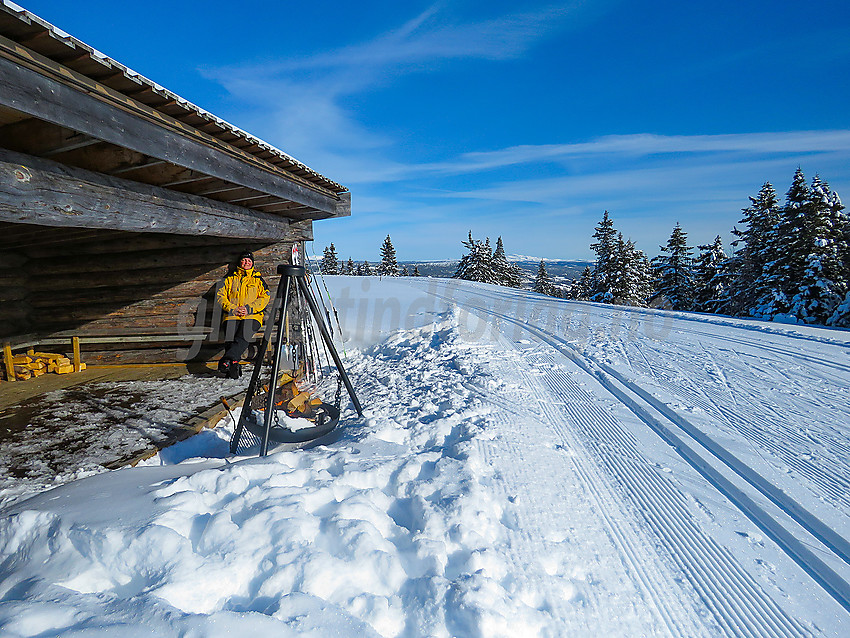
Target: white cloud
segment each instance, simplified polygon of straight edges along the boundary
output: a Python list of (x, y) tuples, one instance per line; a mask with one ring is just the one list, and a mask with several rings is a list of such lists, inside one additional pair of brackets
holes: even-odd
[(356, 69), (362, 82), (364, 69), (370, 70), (431, 64), (445, 60), (464, 59), (507, 60), (523, 55), (533, 44), (553, 31), (563, 27), (564, 19), (573, 15), (581, 8), (582, 2), (573, 2), (472, 22), (452, 21), (438, 2), (396, 29), (369, 41), (310, 56), (288, 58), (262, 68), (263, 75), (305, 71), (332, 73), (344, 70)]
[(824, 131), (800, 131), (769, 133), (680, 136), (667, 136), (647, 134), (608, 136), (588, 142), (569, 144), (521, 145), (492, 151), (470, 152), (448, 161), (409, 167), (410, 172), (454, 174), (472, 173), (525, 164), (546, 163), (594, 159), (625, 159), (633, 161), (637, 158), (660, 155), (735, 153), (745, 156), (760, 155), (796, 155), (812, 153), (850, 152), (850, 130), (828, 130)]
[(577, 1), (475, 21), (454, 20), (438, 3), (396, 29), (368, 41), (305, 57), (291, 57), (259, 65), (245, 65), (203, 70), (204, 75), (222, 85), (232, 96), (239, 124), (312, 167), (345, 185), (402, 178), (411, 171), (390, 158), (390, 150), (399, 142), (363, 126), (354, 110), (345, 106), (347, 97), (367, 92), (399, 75), (426, 72), (443, 62), (463, 59), (504, 60), (522, 56), (537, 42), (569, 24), (572, 16), (577, 25), (586, 13), (599, 13), (599, 7), (588, 8), (584, 2)]
[[(637, 241), (638, 246), (653, 256), (677, 220), (682, 223), (693, 244), (710, 242), (717, 233), (730, 240), (729, 230), (741, 219), (741, 210), (765, 181), (771, 181), (781, 196), (790, 185), (794, 170), (800, 164), (810, 179), (817, 170), (839, 194), (850, 188), (845, 176), (850, 154), (848, 131), (774, 133), (770, 134), (679, 137), (642, 135), (624, 136), (571, 145), (524, 146), (518, 155), (510, 149), (475, 155), (488, 170), (471, 171), (463, 161), (468, 155), (442, 163), (439, 172), (430, 167), (407, 167), (407, 179), (383, 184), (364, 183), (355, 190), (354, 216), (344, 235), (353, 245), (368, 250), (391, 227), (396, 244), (407, 245), (408, 254), (417, 257), (453, 257), (460, 250), (458, 243), (471, 228), (476, 236), (504, 236), (511, 250), (565, 258), (588, 257), (592, 230), (604, 210), (610, 210), (619, 230)], [(539, 164), (567, 156), (582, 169), (540, 171)], [(342, 230), (317, 225), (317, 237)], [(446, 167), (461, 166), (453, 173)]]

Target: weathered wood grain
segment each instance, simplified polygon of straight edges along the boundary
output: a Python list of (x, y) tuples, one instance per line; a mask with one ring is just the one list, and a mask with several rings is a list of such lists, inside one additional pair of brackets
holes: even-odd
[(157, 233), (200, 234), (257, 240), (283, 241), (288, 239), (289, 223), (287, 219), (156, 187), (107, 176), (10, 151), (0, 149), (0, 220), (13, 223)]
[(273, 166), (137, 102), (125, 96), (97, 87), (92, 91), (80, 90), (91, 81), (86, 78), (72, 76), (62, 81), (49, 77), (51, 63), (34, 55), (28, 66), (0, 56), (0, 103), (33, 116), (137, 152), (237, 184), (269, 193), (314, 209), (314, 218), (350, 215), (350, 202), (332, 193)]

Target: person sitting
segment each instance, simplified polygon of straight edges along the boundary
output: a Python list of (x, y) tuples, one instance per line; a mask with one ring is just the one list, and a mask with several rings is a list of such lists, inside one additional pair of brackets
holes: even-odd
[(225, 352), (218, 365), (218, 370), (229, 378), (235, 379), (241, 376), (240, 360), (250, 344), (254, 335), (262, 325), (264, 311), (270, 300), (270, 296), (268, 286), (254, 266), (254, 255), (247, 251), (240, 255), (237, 268), (225, 279), (215, 298), (224, 312), (225, 340)]

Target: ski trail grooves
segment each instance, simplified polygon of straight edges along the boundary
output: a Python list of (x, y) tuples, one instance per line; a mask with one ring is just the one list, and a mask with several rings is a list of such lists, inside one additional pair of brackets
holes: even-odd
[[(707, 373), (688, 342), (678, 343), (675, 350), (641, 340), (630, 340), (627, 360), (639, 353), (642, 360), (648, 360), (646, 349), (650, 351), (655, 361), (662, 361), (666, 364), (662, 373), (649, 364), (642, 370), (630, 365), (629, 376), (638, 378), (640, 385), (658, 390), (712, 417), (710, 428), (715, 431), (724, 428), (736, 438), (749, 442), (752, 453), (762, 458), (765, 451), (791, 468), (814, 495), (827, 497), (827, 502), (838, 511), (845, 510), (850, 501), (846, 488), (850, 482), (846, 460), (848, 456), (847, 431), (839, 425), (848, 421), (846, 378), (838, 382), (827, 373), (819, 372), (817, 377), (830, 380), (828, 385), (819, 387), (817, 397), (808, 392), (812, 377), (811, 373), (800, 369), (799, 361), (786, 358), (786, 354), (767, 361), (753, 354), (761, 348), (758, 344), (733, 352), (716, 348), (709, 349), (700, 341), (702, 359), (708, 358), (711, 366), (720, 372)], [(750, 388), (782, 386), (777, 396), (753, 394)], [(835, 422), (812, 422), (810, 416), (814, 413), (835, 413)], [(687, 378), (669, 379), (672, 371), (686, 368), (689, 373)], [(809, 428), (815, 432), (819, 450), (817, 454), (811, 454), (812, 439), (808, 433)], [(724, 378), (722, 395), (716, 388), (719, 373)], [(784, 383), (775, 383), (777, 373), (782, 375)], [(785, 398), (792, 393), (797, 396), (791, 401)], [(714, 337), (708, 333), (699, 332), (694, 334)]]
[[(510, 433), (478, 444), (484, 457), (497, 468), (506, 499), (513, 502), (522, 526), (516, 531), (523, 539), (511, 545), (511, 561), (516, 567), (542, 562), (548, 578), (536, 578), (529, 590), (536, 597), (535, 606), (547, 609), (558, 622), (557, 635), (593, 634), (603, 618), (615, 616), (622, 632), (629, 635), (716, 636), (720, 627), (701, 615), (702, 606), (695, 591), (677, 578), (664, 561), (648, 561), (646, 557), (656, 555), (653, 542), (625, 511), (614, 489), (564, 422), (555, 427), (548, 409), (554, 397), (537, 376), (516, 365), (518, 354), (504, 362), (490, 361), (495, 378), (517, 378), (516, 393), (524, 399), (513, 404), (498, 401), (498, 394), (482, 391), (487, 401), (502, 407), (489, 415), (498, 432)], [(597, 562), (589, 564), (576, 560), (574, 545), (580, 543), (580, 554), (588, 554), (588, 545), (596, 545)], [(556, 537), (542, 531), (563, 529)], [(513, 354), (516, 346), (503, 344)], [(597, 528), (607, 532), (600, 539)]]
[[(740, 463), (736, 458), (647, 392), (602, 362), (594, 361), (577, 353), (573, 346), (559, 337), (505, 315), (498, 315), (500, 319), (519, 326), (554, 348), (602, 384), (607, 391), (626, 406), (665, 440), (695, 469), (728, 498), (767, 534), (831, 596), (850, 612), (850, 582), (809, 547), (810, 543), (799, 540), (780, 515), (759, 504), (729, 477), (715, 468), (706, 455), (715, 456), (747, 483), (757, 489), (802, 528), (799, 532), (811, 534), (845, 563), (850, 563), (846, 540), (820, 521), (799, 504)], [(652, 414), (653, 409), (672, 424), (672, 429)], [(490, 312), (485, 309), (475, 308), (475, 312)], [(685, 438), (678, 432), (679, 428), (687, 433)]]
[[(605, 464), (623, 484), (640, 507), (670, 554), (679, 564), (729, 635), (807, 636), (811, 632), (797, 621), (789, 617), (735, 561), (733, 556), (702, 532), (684, 508), (674, 508), (669, 504), (685, 498), (679, 493), (678, 499), (670, 496), (671, 485), (655, 480), (656, 474), (634, 471), (635, 464), (623, 462), (621, 455), (605, 454)], [(469, 304), (466, 308), (478, 316), (488, 315), (521, 328), (550, 346), (596, 380), (617, 400), (627, 407), (679, 452), (687, 462), (735, 504), (846, 609), (850, 600), (845, 581), (724, 475), (720, 473), (687, 443), (647, 411), (648, 405), (642, 407), (633, 394), (624, 391), (623, 385), (635, 385), (618, 378), (619, 388), (614, 385), (614, 376), (577, 353), (572, 345), (558, 337), (510, 316)], [(597, 424), (606, 419), (590, 418), (583, 422), (593, 429), (591, 439), (605, 433)], [(641, 400), (639, 388), (631, 387)], [(634, 459), (641, 458), (635, 449)], [(590, 398), (591, 409), (597, 409)]]
[[(655, 471), (648, 469), (651, 465), (639, 451), (637, 442), (608, 414), (598, 408), (595, 399), (577, 386), (570, 393), (579, 407), (570, 421), (572, 426), (584, 433), (584, 439), (607, 469), (623, 483), (639, 511), (662, 540), (671, 557), (702, 597), (727, 635), (736, 636), (742, 635), (801, 636), (810, 634), (800, 624), (787, 617), (748, 574), (740, 568), (732, 555), (703, 533), (688, 511), (686, 497)], [(559, 370), (553, 357), (551, 370), (542, 377), (555, 393), (563, 395), (565, 388), (576, 382)], [(558, 421), (558, 414), (552, 409), (550, 417), (554, 423)]]

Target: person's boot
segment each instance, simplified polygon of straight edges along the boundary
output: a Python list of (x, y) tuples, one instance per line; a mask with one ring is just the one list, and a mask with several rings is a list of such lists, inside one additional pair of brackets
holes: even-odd
[(231, 360), (229, 364), (228, 371), (228, 377), (231, 379), (237, 379), (241, 377), (242, 372), (241, 367), (239, 361)]
[(226, 377), (230, 377), (230, 367), (231, 361), (223, 357), (218, 364), (218, 371)]

